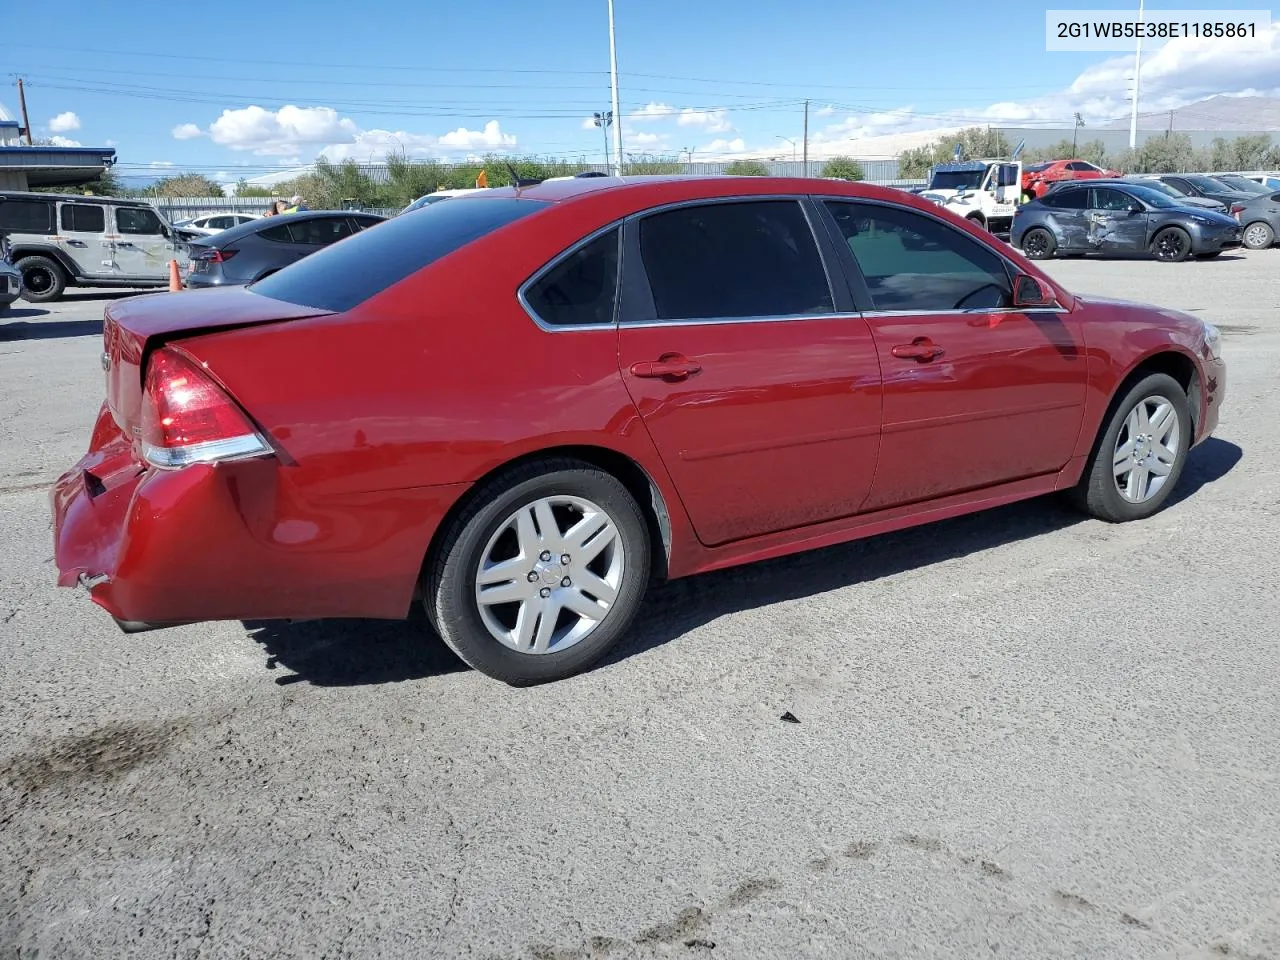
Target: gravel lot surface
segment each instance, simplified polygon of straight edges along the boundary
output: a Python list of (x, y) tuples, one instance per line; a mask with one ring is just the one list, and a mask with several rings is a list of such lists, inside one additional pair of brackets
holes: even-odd
[(82, 454), (102, 391), (99, 332), (106, 294), (84, 294), (45, 309), (20, 301), (0, 327), (0, 958), (598, 958), (602, 957), (1185, 958), (1280, 958), (1280, 551), (1280, 249), (1183, 264), (1068, 260), (1048, 267), (1074, 289), (1188, 309), (1223, 326), (1230, 376), (1219, 436), (1194, 452), (1172, 505), (1151, 521), (1117, 527), (1081, 519), (1051, 499), (667, 586), (653, 594), (629, 643), (604, 668), (560, 684), (515, 691), (466, 670), (416, 623), (211, 624), (126, 637), (79, 592), (54, 588), (47, 486)]

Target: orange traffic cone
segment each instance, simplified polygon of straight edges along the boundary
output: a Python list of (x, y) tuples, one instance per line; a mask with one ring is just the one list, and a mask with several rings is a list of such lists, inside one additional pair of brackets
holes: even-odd
[(177, 292), (183, 290), (183, 285), (180, 274), (177, 259), (171, 259), (169, 262), (169, 292)]

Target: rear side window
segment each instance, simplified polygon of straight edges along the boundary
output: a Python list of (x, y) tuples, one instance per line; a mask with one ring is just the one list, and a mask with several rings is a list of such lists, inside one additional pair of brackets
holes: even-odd
[(285, 243), (290, 243), (294, 242), (293, 237), (288, 224), (281, 224), (262, 231), (258, 234), (261, 238), (271, 241)]
[(105, 211), (103, 207), (94, 205), (72, 204), (64, 204), (61, 210), (61, 228), (66, 231), (73, 232), (84, 232), (101, 233), (105, 232)]
[(801, 316), (832, 313), (834, 309), (829, 284), (813, 235), (799, 203), (791, 200), (714, 203), (680, 208), (648, 216), (639, 223), (640, 255), (650, 284), (657, 320)]
[(527, 199), (485, 197), (429, 206), (411, 216), (394, 217), (372, 229), (362, 231), (343, 244), (325, 248), (251, 285), (248, 289), (267, 297), (324, 310), (346, 311), (439, 259), (492, 232), (547, 207), (546, 202)]
[(609, 324), (613, 322), (617, 288), (621, 230), (615, 228), (569, 254), (555, 264), (530, 286), (524, 295), (528, 306), (543, 323), (556, 326), (576, 326)]
[(1087, 208), (1088, 196), (1089, 191), (1082, 189), (1055, 191), (1043, 197), (1041, 201), (1044, 205), (1060, 209), (1077, 209), (1082, 210)]
[(54, 234), (54, 204), (50, 201), (19, 199), (1, 199), (0, 204), (0, 229), (12, 232), (50, 235)]
[(331, 218), (313, 218), (288, 224), (289, 231), (295, 243), (310, 245), (328, 245), (353, 234), (354, 230), (346, 217), (335, 217)]

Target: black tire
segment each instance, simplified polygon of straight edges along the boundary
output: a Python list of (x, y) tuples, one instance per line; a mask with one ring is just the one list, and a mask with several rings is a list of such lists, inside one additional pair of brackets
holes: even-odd
[(1047, 260), (1053, 257), (1057, 247), (1055, 238), (1049, 230), (1041, 227), (1035, 227), (1028, 230), (1021, 239), (1021, 248), (1025, 256), (1032, 260)]
[(1263, 221), (1255, 221), (1245, 226), (1243, 230), (1243, 246), (1252, 250), (1269, 249), (1275, 242), (1275, 231), (1269, 224)]
[[(490, 677), (517, 687), (567, 678), (593, 665), (622, 637), (634, 619), (649, 581), (651, 562), (649, 528), (638, 504), (618, 478), (584, 462), (563, 457), (522, 465), (495, 478), (477, 490), (471, 502), (449, 526), (426, 571), (423, 594), (426, 614), (446, 644), (468, 665)], [(607, 514), (617, 529), (623, 560), (622, 578), (611, 608), (587, 636), (560, 652), (538, 653), (516, 651), (496, 639), (486, 626), (475, 597), (476, 573), (487, 545), (517, 509), (547, 496), (574, 496), (593, 502)]]
[[(1176, 380), (1165, 374), (1156, 373), (1143, 377), (1126, 390), (1106, 424), (1080, 483), (1072, 492), (1072, 499), (1078, 508), (1099, 519), (1115, 523), (1143, 519), (1157, 513), (1176, 486), (1187, 458), (1192, 438), (1193, 425), (1187, 394)], [(1127, 419), (1140, 402), (1146, 402), (1151, 398), (1162, 398), (1170, 403), (1178, 420), (1179, 436), (1176, 455), (1163, 484), (1150, 498), (1141, 502), (1133, 502), (1121, 494), (1115, 472), (1115, 451)]]
[(1153, 256), (1159, 261), (1172, 263), (1185, 261), (1191, 253), (1192, 243), (1189, 234), (1184, 230), (1178, 227), (1165, 227), (1156, 233), (1152, 240), (1150, 249)]
[(21, 259), (14, 265), (23, 273), (24, 287), (22, 295), (28, 302), (41, 303), (56, 300), (62, 295), (67, 283), (66, 271), (54, 260), (47, 257), (33, 255)]
[(980, 229), (987, 230), (986, 222), (982, 216), (976, 215), (971, 215), (966, 218), (968, 222), (969, 222)]

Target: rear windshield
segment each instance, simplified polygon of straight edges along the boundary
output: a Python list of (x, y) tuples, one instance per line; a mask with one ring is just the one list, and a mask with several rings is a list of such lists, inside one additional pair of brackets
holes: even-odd
[(487, 234), (549, 205), (543, 201), (509, 198), (485, 198), (460, 202), (438, 203), (394, 217), (317, 252), (249, 286), (250, 291), (278, 300), (334, 312), (347, 311), (438, 259)]

